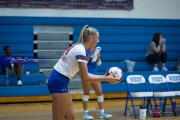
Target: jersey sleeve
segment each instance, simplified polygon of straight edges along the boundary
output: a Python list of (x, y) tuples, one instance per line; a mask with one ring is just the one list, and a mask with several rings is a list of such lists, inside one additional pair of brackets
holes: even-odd
[(78, 62), (83, 62), (87, 63), (86, 58), (86, 51), (83, 49), (79, 49), (75, 52), (75, 56)]

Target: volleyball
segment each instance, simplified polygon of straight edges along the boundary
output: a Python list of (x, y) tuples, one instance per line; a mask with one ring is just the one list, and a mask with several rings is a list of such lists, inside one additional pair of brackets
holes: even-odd
[(118, 78), (116, 79), (120, 80), (114, 83), (111, 84), (116, 84), (120, 82), (121, 82), (123, 74), (122, 70), (118, 67), (113, 67), (109, 68), (106, 72), (106, 76), (113, 75), (113, 77)]

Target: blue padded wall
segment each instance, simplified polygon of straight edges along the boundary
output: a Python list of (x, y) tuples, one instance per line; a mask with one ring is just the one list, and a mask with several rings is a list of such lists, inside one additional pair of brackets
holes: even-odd
[[(180, 40), (180, 20), (166, 19), (139, 19), (117, 18), (84, 18), (62, 17), (26, 17), (4, 16), (0, 16), (0, 47), (3, 47), (2, 44), (11, 44), (15, 55), (18, 55), (22, 50), (27, 55), (33, 56), (33, 25), (49, 25), (70, 26), (74, 27), (73, 42), (75, 43), (79, 37), (80, 32), (83, 26), (87, 24), (94, 27), (98, 29), (100, 33), (100, 42), (99, 44), (102, 48), (101, 56), (103, 65), (97, 68), (100, 74), (104, 74), (107, 69), (112, 66), (119, 66), (123, 71), (123, 80), (125, 80), (128, 74), (141, 74), (146, 78), (151, 74), (160, 74), (165, 75), (169, 73), (179, 73), (178, 71), (174, 71), (162, 72), (155, 73), (151, 72), (152, 68), (152, 65), (145, 62), (145, 53), (147, 49), (149, 43), (152, 39), (154, 32), (160, 32), (166, 38), (167, 42), (167, 46), (168, 58), (167, 66), (171, 71), (176, 64), (177, 57), (180, 57), (180, 46), (179, 48)], [(47, 90), (47, 86), (40, 86), (28, 88), (32, 90), (31, 94), (25, 86), (24, 90), (25, 92), (22, 91), (23, 87), (20, 93), (17, 88), (9, 88), (13, 90), (12, 95), (36, 95), (38, 94), (45, 95), (49, 94)], [(121, 83), (116, 85), (108, 84), (102, 84), (103, 92), (126, 92), (126, 86), (125, 81)], [(135, 72), (127, 72), (127, 67), (125, 62), (120, 62), (126, 59), (135, 60), (136, 64), (134, 68)], [(37, 83), (37, 80), (33, 81), (35, 78), (30, 83), (26, 77), (26, 76), (21, 77), (24, 79), (26, 78), (25, 84), (35, 84)], [(2, 87), (4, 88), (0, 88), (0, 95), (5, 95), (4, 90), (6, 91), (6, 87)], [(38, 66), (34, 66), (32, 71), (36, 71), (38, 68)], [(2, 55), (4, 51), (0, 50), (0, 55)]]

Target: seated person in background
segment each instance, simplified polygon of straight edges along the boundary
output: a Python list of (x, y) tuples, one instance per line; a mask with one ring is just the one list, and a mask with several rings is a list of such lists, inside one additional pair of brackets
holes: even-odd
[(166, 47), (166, 41), (162, 36), (160, 33), (155, 33), (152, 41), (150, 42), (149, 47), (146, 53), (145, 58), (146, 56), (146, 61), (150, 63), (153, 63), (154, 65), (153, 71), (159, 71), (158, 67), (157, 67), (159, 62), (162, 61), (162, 67), (161, 71), (167, 71), (169, 70), (165, 67), (167, 58)]
[[(9, 75), (17, 75), (17, 81), (18, 79), (17, 84), (18, 85), (23, 85), (23, 84), (20, 78), (23, 64), (1, 64), (3, 74), (7, 74), (6, 73)], [(5, 56), (11, 56), (12, 52), (12, 50), (10, 46), (4, 46), (3, 51), (4, 49)], [(20, 54), (20, 56), (23, 56), (23, 54)]]

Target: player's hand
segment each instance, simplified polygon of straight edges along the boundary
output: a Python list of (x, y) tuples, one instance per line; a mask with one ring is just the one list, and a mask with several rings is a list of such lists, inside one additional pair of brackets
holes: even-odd
[(166, 43), (166, 39), (164, 37), (163, 39), (163, 43), (165, 44)]
[(93, 53), (96, 49), (97, 48), (93, 48), (90, 50), (91, 52), (92, 55)]
[(106, 77), (109, 77), (108, 82), (111, 83), (117, 83), (119, 80), (114, 77), (113, 75), (110, 75)]
[(159, 41), (160, 46), (161, 45), (163, 41), (163, 39), (162, 37)]

